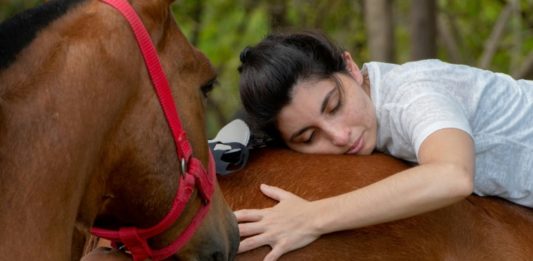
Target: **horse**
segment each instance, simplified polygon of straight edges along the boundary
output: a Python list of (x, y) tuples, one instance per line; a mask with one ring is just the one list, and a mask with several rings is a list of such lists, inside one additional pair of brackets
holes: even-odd
[[(165, 105), (180, 108), (177, 122), (168, 117), (179, 112), (163, 109), (152, 85), (153, 80), (136, 41), (137, 31), (133, 32), (125, 17), (109, 3), (96, 0), (53, 0), (11, 18), (0, 25), (0, 243), (1, 260), (80, 260), (91, 230), (96, 233), (95, 227), (128, 237), (127, 242), (117, 241), (115, 246), (125, 248), (139, 261), (147, 257), (159, 260), (169, 257), (181, 260), (232, 260), (238, 247), (239, 237), (235, 217), (225, 201), (213, 173), (205, 131), (204, 114), (205, 98), (217, 75), (208, 59), (188, 42), (176, 23), (170, 10), (171, 0), (152, 1), (144, 0), (118, 0), (129, 7), (145, 27), (144, 34), (159, 61), (158, 65), (168, 81)], [(137, 251), (155, 252), (163, 249), (167, 252), (156, 257), (147, 256), (135, 257)], [(158, 234), (146, 236), (144, 232), (163, 223)], [(172, 252), (166, 247), (180, 245)], [(173, 220), (168, 213), (179, 213)], [(179, 153), (191, 156), (178, 158)], [(171, 128), (182, 123), (177, 130)]]
[[(393, 222), (323, 235), (316, 241), (305, 247), (283, 255), (279, 260), (525, 260), (530, 260), (533, 255), (533, 210), (513, 204), (501, 199), (471, 195), (464, 200), (445, 208), (417, 216)], [(233, 209), (266, 208), (277, 203), (263, 195), (259, 190), (259, 185), (263, 183), (280, 187), (296, 194), (308, 200), (315, 200), (348, 192), (372, 183), (413, 165), (378, 152), (369, 156), (331, 155), (315, 155), (303, 154), (282, 148), (266, 148), (252, 151), (248, 164), (243, 170), (227, 176), (219, 177), (219, 183), (227, 201)], [(270, 250), (267, 245), (253, 250), (239, 254), (236, 259), (241, 261), (262, 260)]]

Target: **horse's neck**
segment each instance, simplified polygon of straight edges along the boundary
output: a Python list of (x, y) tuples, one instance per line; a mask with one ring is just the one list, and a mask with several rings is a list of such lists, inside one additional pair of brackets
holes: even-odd
[(49, 52), (44, 52), (38, 48), (29, 49), (24, 55), (37, 60), (36, 62), (21, 60), (0, 75), (0, 79), (4, 85), (0, 93), (0, 109), (1, 114), (0, 137), (2, 144), (1, 150), (2, 172), (31, 173), (55, 173), (55, 176), (74, 171), (77, 173), (82, 172), (91, 166), (84, 165), (94, 160), (87, 160), (96, 155), (108, 129), (112, 123), (117, 109), (111, 101), (122, 94), (111, 89), (105, 94), (96, 78), (101, 77), (89, 64), (84, 64), (85, 57), (76, 57), (78, 53), (52, 40), (49, 45), (58, 44)]
[[(64, 44), (51, 33), (39, 38), (7, 69), (0, 73), (0, 171), (0, 240), (4, 248), (17, 245), (47, 246), (42, 241), (70, 242), (72, 235), (67, 226), (74, 226), (76, 215), (85, 193), (95, 174), (104, 172), (102, 168), (103, 153), (111, 132), (119, 120), (131, 96), (131, 89), (124, 85), (125, 79), (112, 79), (110, 75), (122, 71), (106, 72), (97, 62), (101, 60), (101, 56), (89, 46), (69, 45)], [(45, 231), (52, 232), (62, 227), (67, 229), (57, 238), (53, 238), (38, 233)], [(56, 246), (56, 249), (64, 249), (71, 246)], [(32, 242), (16, 242), (17, 238)]]

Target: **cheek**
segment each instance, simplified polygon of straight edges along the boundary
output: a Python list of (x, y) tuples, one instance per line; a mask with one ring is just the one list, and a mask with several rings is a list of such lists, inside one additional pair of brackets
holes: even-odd
[(317, 154), (334, 154), (332, 155), (339, 154), (343, 154), (344, 152), (345, 151), (341, 150), (341, 147), (334, 145), (329, 141), (325, 141), (322, 145), (321, 143), (320, 149), (318, 150)]
[(366, 118), (367, 117), (364, 112), (360, 107), (354, 106), (346, 113), (343, 116), (341, 120), (342, 122), (347, 123), (351, 126), (355, 126), (362, 125), (367, 121)]
[(305, 149), (308, 150), (304, 153), (319, 154), (341, 154), (343, 153), (338, 146), (334, 145), (331, 141), (325, 138), (320, 138), (320, 139), (316, 141), (313, 145), (307, 146), (309, 147)]
[(373, 103), (370, 101), (368, 101), (366, 108), (366, 115), (365, 117), (368, 125), (371, 126), (375, 126), (377, 123), (375, 109)]
[(322, 141), (315, 140), (314, 144), (309, 145), (301, 144), (294, 145), (296, 144), (288, 144), (288, 147), (292, 150), (302, 153), (307, 154), (312, 154), (323, 153), (324, 151), (324, 146)]
[(287, 144), (288, 148), (297, 152), (304, 153), (309, 153), (308, 150), (310, 149), (304, 146), (298, 145)]
[(350, 120), (352, 122), (356, 124), (357, 125), (363, 125), (368, 127), (372, 127), (375, 117), (374, 108), (372, 103), (371, 102), (364, 99), (360, 99), (357, 103), (353, 104), (353, 106), (347, 116)]

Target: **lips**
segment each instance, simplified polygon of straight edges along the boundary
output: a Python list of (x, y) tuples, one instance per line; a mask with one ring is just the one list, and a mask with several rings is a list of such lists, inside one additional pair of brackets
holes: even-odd
[(347, 154), (356, 154), (363, 149), (364, 145), (363, 135), (361, 135), (354, 143), (347, 152)]

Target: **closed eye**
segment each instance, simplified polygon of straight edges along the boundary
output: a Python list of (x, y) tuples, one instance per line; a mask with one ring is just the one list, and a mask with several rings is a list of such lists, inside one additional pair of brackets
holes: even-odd
[(315, 131), (313, 131), (309, 137), (310, 138), (308, 138), (304, 141), (302, 142), (305, 144), (310, 144), (312, 143), (314, 139), (313, 140), (315, 133)]
[(334, 103), (334, 107), (329, 110), (330, 115), (335, 113), (341, 108), (342, 104), (342, 99), (343, 95), (340, 81), (335, 77), (336, 86), (335, 87), (335, 92), (332, 96), (330, 100), (333, 99), (332, 103)]
[(340, 108), (342, 104), (341, 101), (340, 93), (339, 89), (337, 95), (336, 99), (337, 99), (335, 104), (334, 107), (329, 110), (329, 113), (332, 114), (336, 113)]
[(321, 113), (325, 113), (330, 115), (334, 115), (337, 111), (339, 111), (342, 106), (342, 100), (341, 93), (339, 88), (335, 88), (328, 94), (324, 100), (321, 111)]
[(218, 81), (214, 78), (203, 85), (201, 86), (201, 90), (204, 97), (205, 98), (207, 98), (210, 92), (218, 85)]

